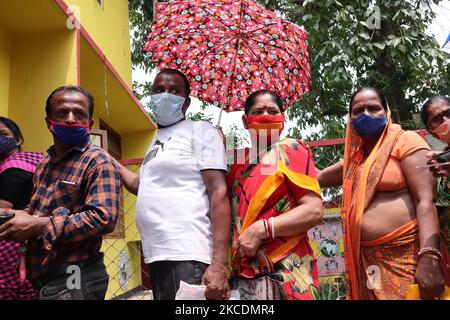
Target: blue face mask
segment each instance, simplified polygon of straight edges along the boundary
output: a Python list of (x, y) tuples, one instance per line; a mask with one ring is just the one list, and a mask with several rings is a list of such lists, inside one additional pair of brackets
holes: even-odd
[(175, 95), (167, 93), (159, 93), (151, 96), (151, 100), (154, 118), (157, 123), (163, 126), (169, 126), (180, 121), (185, 118), (182, 112), (182, 108), (185, 101), (185, 98)]
[(16, 148), (17, 148), (17, 141), (13, 138), (12, 137), (0, 136), (0, 156), (4, 156), (8, 154)]
[(382, 132), (385, 127), (387, 122), (387, 116), (381, 117), (376, 117), (370, 116), (364, 113), (353, 120), (351, 120), (351, 124), (353, 128), (359, 136), (366, 138), (370, 138), (378, 136)]
[(56, 140), (68, 146), (72, 147), (80, 144), (88, 139), (90, 135), (90, 130), (89, 125), (74, 125), (76, 124), (71, 125), (63, 123), (60, 123), (49, 120), (50, 124), (50, 130)]

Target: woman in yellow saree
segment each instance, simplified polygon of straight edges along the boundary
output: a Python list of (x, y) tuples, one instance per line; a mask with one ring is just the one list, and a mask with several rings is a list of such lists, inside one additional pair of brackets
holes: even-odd
[(433, 203), (433, 192), (435, 180), (429, 171), (416, 167), (426, 164), (426, 154), (429, 148), (425, 141), (414, 132), (402, 130), (400, 126), (392, 123), (389, 109), (385, 97), (375, 88), (361, 88), (352, 96), (347, 124), (344, 160), (337, 163), (319, 172), (318, 177), (321, 187), (343, 185), (342, 219), (343, 219), (347, 291), (347, 299), (405, 299), (409, 284), (418, 283), (422, 299), (437, 299), (444, 291), (444, 281), (440, 263), (442, 255), (440, 251), (439, 227), (436, 209)]
[(232, 264), (232, 289), (239, 290), (241, 299), (274, 299), (310, 300), (318, 298), (318, 273), (313, 253), (306, 232), (322, 220), (322, 202), (311, 151), (303, 142), (292, 139), (279, 140), (279, 135), (284, 125), (284, 118), (282, 114), (282, 99), (273, 91), (261, 90), (250, 95), (245, 104), (244, 126), (249, 130), (252, 141), (252, 148), (247, 150), (236, 159), (228, 176), (228, 182), (232, 204), (233, 233)]

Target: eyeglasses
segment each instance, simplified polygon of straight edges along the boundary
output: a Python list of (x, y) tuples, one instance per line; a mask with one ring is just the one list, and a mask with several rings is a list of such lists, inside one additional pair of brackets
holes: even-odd
[(443, 118), (445, 117), (448, 119), (450, 119), (450, 108), (443, 111), (429, 120), (428, 125), (431, 129), (436, 129), (439, 125), (443, 123)]

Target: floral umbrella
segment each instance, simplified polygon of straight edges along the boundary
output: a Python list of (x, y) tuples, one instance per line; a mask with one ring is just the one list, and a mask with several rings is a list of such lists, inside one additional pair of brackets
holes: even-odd
[(226, 111), (235, 111), (243, 109), (245, 99), (253, 92), (260, 89), (270, 89), (276, 91), (289, 106), (311, 89), (310, 70), (308, 59), (307, 32), (296, 25), (278, 17), (272, 12), (262, 7), (251, 0), (219, 0), (190, 1), (173, 1), (156, 4), (157, 14), (144, 50), (160, 69), (171, 68), (181, 70), (191, 81), (192, 95), (204, 101), (220, 107)]

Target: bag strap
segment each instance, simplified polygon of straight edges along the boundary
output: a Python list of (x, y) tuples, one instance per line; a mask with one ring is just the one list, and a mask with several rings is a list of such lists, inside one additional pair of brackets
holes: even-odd
[[(260, 268), (260, 275), (272, 274), (274, 271), (273, 263), (272, 262), (264, 249), (259, 248), (256, 254), (256, 257), (258, 261), (258, 264)], [(240, 259), (234, 259), (233, 262), (233, 274), (235, 277), (239, 277), (241, 272), (241, 268)]]

